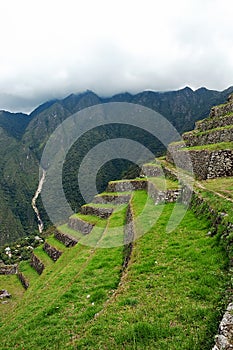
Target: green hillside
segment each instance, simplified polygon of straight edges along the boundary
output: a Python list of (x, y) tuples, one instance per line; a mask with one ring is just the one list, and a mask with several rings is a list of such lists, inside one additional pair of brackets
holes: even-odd
[[(46, 266), (41, 276), (32, 273), (30, 267), (23, 266), (22, 271), (32, 283), (21, 299), (22, 287), (18, 284), (12, 289), (11, 277), (0, 277), (0, 283), (15, 296), (7, 304), (1, 305), (1, 326), (0, 330), (1, 342), (0, 349), (147, 349), (210, 349), (223, 307), (222, 302), (229, 279), (227, 270), (228, 259), (225, 251), (219, 242), (218, 236), (211, 237), (207, 234), (211, 226), (210, 220), (197, 218), (189, 209), (181, 224), (173, 232), (168, 234), (165, 229), (174, 204), (166, 204), (160, 216), (160, 205), (155, 207), (152, 199), (148, 200), (145, 190), (133, 193), (132, 206), (135, 217), (144, 210), (143, 216), (138, 217), (135, 229), (141, 237), (134, 244), (128, 267), (123, 269), (125, 250), (121, 247), (105, 249), (89, 247), (79, 243), (74, 248), (63, 248), (63, 255), (54, 263), (48, 258), (44, 260)], [(103, 231), (97, 241), (107, 239), (109, 230), (108, 223), (100, 220), (99, 232)], [(146, 222), (153, 220), (156, 216), (157, 210), (159, 219), (147, 232), (142, 232)], [(124, 223), (125, 215), (123, 210), (113, 226)], [(36, 249), (34, 253), (43, 260), (44, 258), (41, 250)], [(122, 236), (122, 227), (118, 226), (118, 235)], [(54, 244), (54, 238), (50, 238), (50, 243)]]
[[(61, 100), (56, 99), (45, 103), (38, 107), (29, 115), (0, 111), (1, 142), (0, 161), (0, 245), (12, 242), (17, 238), (34, 233), (37, 228), (37, 222), (31, 206), (31, 200), (36, 190), (38, 183), (38, 165), (45, 145), (50, 135), (61, 122), (74, 113), (93, 105), (111, 102), (125, 102), (143, 105), (162, 114), (166, 118), (175, 126), (178, 132), (188, 131), (192, 129), (194, 122), (207, 116), (210, 108), (214, 104), (223, 103), (233, 88), (231, 87), (221, 92), (215, 91), (202, 88), (194, 91), (189, 88), (185, 88), (181, 90), (159, 93), (161, 92), (146, 91), (133, 95), (125, 93), (106, 98), (102, 98), (90, 91), (78, 94), (73, 94)], [(157, 156), (165, 153), (165, 147), (148, 133), (137, 128), (124, 125), (115, 124), (97, 128), (88, 133), (73, 145), (68, 154), (63, 169), (63, 181), (65, 194), (72, 208), (77, 211), (84, 202), (79, 190), (77, 179), (79, 165), (88, 151), (101, 142), (113, 138), (125, 137), (142, 143)], [(104, 190), (109, 180), (127, 177), (132, 178), (138, 175), (139, 170), (128, 161), (119, 159), (108, 162), (102, 167), (97, 176), (98, 189), (99, 193)], [(39, 197), (38, 206), (42, 219), (46, 227), (51, 225)]]

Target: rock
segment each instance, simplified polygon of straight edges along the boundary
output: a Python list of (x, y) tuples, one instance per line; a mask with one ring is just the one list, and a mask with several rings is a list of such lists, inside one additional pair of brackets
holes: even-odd
[(4, 290), (0, 290), (0, 299), (6, 298), (10, 298), (11, 296), (11, 295), (8, 291), (3, 289)]

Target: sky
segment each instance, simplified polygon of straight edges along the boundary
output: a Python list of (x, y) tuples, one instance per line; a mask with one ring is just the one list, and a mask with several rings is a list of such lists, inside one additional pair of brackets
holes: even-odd
[(0, 0), (0, 109), (29, 112), (41, 103), (54, 98), (62, 98), (72, 93), (78, 93), (89, 89), (101, 96), (107, 96), (126, 91), (133, 93), (145, 90), (166, 91), (179, 89), (188, 86), (194, 89), (204, 86), (209, 89), (222, 90), (233, 85), (233, 27), (232, 23), (233, 7), (233, 0), (97, 0)]

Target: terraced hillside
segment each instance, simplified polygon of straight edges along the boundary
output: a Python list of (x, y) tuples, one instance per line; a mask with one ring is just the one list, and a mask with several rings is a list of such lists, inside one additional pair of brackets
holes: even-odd
[(210, 178), (233, 176), (233, 94), (229, 96), (227, 103), (217, 106), (216, 106), (211, 109), (209, 117), (196, 123), (196, 127), (193, 131), (183, 134), (183, 141), (171, 144), (167, 156), (167, 160), (173, 164), (175, 159), (176, 166), (177, 166), (183, 169), (190, 170), (187, 166), (183, 155), (188, 152), (192, 162), (193, 171), (196, 177), (197, 178), (202, 180)]
[[(0, 334), (1, 340), (0, 349), (160, 349), (203, 350), (213, 348), (217, 350), (232, 348), (233, 321), (230, 313), (232, 296), (231, 273), (233, 254), (232, 244), (233, 226), (232, 200), (233, 196), (232, 178), (222, 173), (211, 179), (208, 165), (206, 175), (202, 180), (195, 181), (191, 189), (190, 175), (175, 166), (169, 154), (166, 160), (161, 158), (143, 166), (140, 178), (110, 182), (105, 192), (96, 196), (92, 202), (82, 207), (79, 213), (72, 215), (66, 224), (54, 229), (54, 234), (46, 239), (44, 245), (34, 249), (30, 262), (19, 263), (17, 275), (0, 276), (1, 289), (7, 289), (13, 297), (0, 303)], [(199, 138), (201, 125), (211, 132), (218, 128), (217, 119), (230, 121), (231, 109), (229, 115), (222, 117), (232, 103), (232, 96), (225, 105), (213, 109), (209, 118), (198, 123), (194, 132), (184, 136), (190, 151), (199, 155), (199, 149), (192, 149), (191, 140), (196, 137), (198, 145), (212, 157), (217, 151), (206, 147), (207, 139), (210, 146), (210, 138)], [(180, 155), (188, 150), (173, 144), (172, 148)], [(228, 310), (222, 320), (220, 332), (216, 338), (219, 323), (228, 304)], [(220, 142), (222, 154), (232, 151)], [(194, 165), (194, 174), (199, 178), (197, 170)]]

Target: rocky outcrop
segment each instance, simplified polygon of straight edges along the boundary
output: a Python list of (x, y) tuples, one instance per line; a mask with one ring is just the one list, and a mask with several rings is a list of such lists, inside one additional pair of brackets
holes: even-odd
[(44, 270), (45, 266), (41, 260), (33, 253), (32, 254), (30, 264), (37, 272), (39, 275), (42, 274), (43, 270)]
[(56, 239), (62, 243), (67, 247), (71, 247), (75, 246), (78, 242), (78, 239), (75, 238), (70, 236), (70, 235), (63, 233), (57, 230), (56, 230), (54, 234), (54, 236)]
[(45, 242), (43, 248), (44, 250), (53, 261), (57, 261), (62, 254), (63, 253), (51, 245), (47, 242)]

